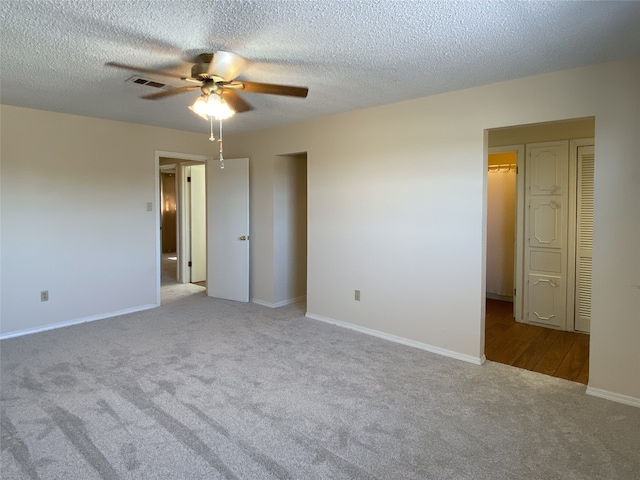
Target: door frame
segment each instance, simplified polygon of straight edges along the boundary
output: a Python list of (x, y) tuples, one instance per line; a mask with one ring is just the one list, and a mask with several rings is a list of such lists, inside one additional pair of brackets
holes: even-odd
[[(191, 162), (201, 164), (213, 159), (213, 156), (156, 150), (154, 153), (155, 157), (155, 195), (156, 201), (159, 201), (160, 189), (160, 158), (165, 157), (173, 159), (180, 160), (176, 166), (176, 218), (176, 243), (178, 281), (182, 283), (189, 283), (183, 280), (189, 277), (188, 270), (185, 272), (185, 268), (188, 269), (185, 250), (184, 223), (185, 213), (188, 217), (188, 211), (185, 212), (182, 168), (182, 164), (187, 164)], [(156, 222), (155, 246), (156, 264), (156, 304), (161, 306), (161, 243), (160, 220), (159, 208), (157, 209)]]
[[(516, 173), (516, 217), (514, 220), (515, 236), (514, 261), (514, 282), (513, 305), (513, 314), (516, 321), (523, 322), (524, 277), (523, 279), (524, 253), (524, 199), (525, 187), (524, 183), (525, 153), (525, 144), (512, 145), (493, 147), (488, 147), (487, 152), (487, 159), (489, 154), (515, 152), (517, 168)], [(486, 243), (485, 245), (485, 259), (486, 257)]]

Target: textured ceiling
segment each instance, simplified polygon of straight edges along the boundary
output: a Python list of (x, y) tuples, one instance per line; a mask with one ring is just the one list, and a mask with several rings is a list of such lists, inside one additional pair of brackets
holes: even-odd
[[(0, 89), (1, 103), (207, 133), (209, 125), (186, 108), (198, 96), (198, 91), (154, 101), (137, 98), (158, 90), (125, 81), (136, 73), (103, 66), (108, 60), (189, 74), (191, 62), (199, 53), (226, 49), (253, 60), (239, 78), (252, 81), (308, 86), (310, 95), (305, 99), (245, 93), (241, 96), (257, 109), (226, 120), (225, 128), (228, 133), (247, 131), (546, 72), (640, 55), (640, 2), (592, 1), (410, 1), (374, 0), (312, 1), (118, 0), (1, 0), (0, 5)], [(168, 79), (148, 76), (152, 81)]]

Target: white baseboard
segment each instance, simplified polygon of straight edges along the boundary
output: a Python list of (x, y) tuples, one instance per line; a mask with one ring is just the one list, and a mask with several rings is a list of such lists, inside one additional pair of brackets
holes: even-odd
[(481, 365), (485, 363), (486, 359), (484, 355), (481, 357), (476, 357), (449, 350), (397, 336), (360, 326), (322, 316), (307, 312), (306, 317), (311, 319), (346, 328), (397, 343), (409, 346), (452, 358), (460, 360), (477, 365)]
[(637, 398), (616, 393), (588, 386), (586, 390), (586, 394), (602, 398), (616, 402), (640, 408), (640, 398)]
[(301, 296), (296, 298), (290, 299), (275, 303), (270, 303), (253, 297), (250, 301), (253, 303), (271, 308), (277, 308), (289, 305), (295, 303), (303, 301), (306, 299), (306, 296)]
[(145, 305), (98, 315), (86, 317), (74, 320), (45, 325), (43, 326), (12, 332), (0, 335), (0, 340), (52, 330), (94, 321), (113, 317), (136, 312), (150, 309), (158, 307), (160, 305), (152, 304)]

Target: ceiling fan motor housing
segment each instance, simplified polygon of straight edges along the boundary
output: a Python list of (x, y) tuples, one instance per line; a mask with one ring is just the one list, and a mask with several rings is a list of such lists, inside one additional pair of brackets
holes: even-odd
[(222, 78), (215, 75), (210, 75), (208, 72), (210, 64), (208, 63), (197, 63), (192, 66), (191, 71), (191, 77), (203, 80), (211, 78), (215, 82), (224, 80)]
[(213, 93), (220, 95), (222, 94), (223, 87), (217, 84), (218, 80), (214, 78), (205, 78), (201, 86), (201, 90), (205, 96), (209, 95)]

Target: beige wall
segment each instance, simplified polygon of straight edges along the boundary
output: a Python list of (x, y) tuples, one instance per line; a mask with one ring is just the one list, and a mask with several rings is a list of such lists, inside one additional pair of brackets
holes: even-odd
[[(157, 296), (158, 262), (157, 252), (158, 202), (158, 173), (155, 157), (155, 150), (203, 154), (211, 153), (207, 136), (158, 128), (7, 106), (1, 106), (1, 245), (2, 249), (1, 308), (1, 334), (5, 334), (39, 329), (80, 320), (88, 320), (153, 306), (160, 302)], [(40, 302), (40, 290), (49, 290), (49, 302)], [(152, 211), (147, 211), (147, 202), (152, 203)]]
[[(399, 338), (477, 363), (483, 358), (484, 265), (486, 208), (486, 129), (594, 116), (596, 120), (596, 195), (590, 392), (640, 403), (640, 192), (639, 131), (640, 125), (639, 59), (540, 75), (356, 112), (225, 138), (226, 157), (250, 157), (251, 225), (251, 297), (267, 300), (274, 296), (274, 157), (299, 152), (308, 152), (308, 312), (317, 318), (340, 321)], [(153, 305), (156, 301), (154, 281), (157, 277), (155, 212), (145, 212), (146, 201), (157, 206), (155, 150), (211, 155), (206, 135), (188, 133), (2, 106), (2, 333)], [(50, 289), (51, 302), (39, 303), (39, 290)], [(362, 291), (361, 302), (353, 301), (354, 288)]]
[[(639, 99), (637, 83), (640, 62), (636, 59), (536, 76), (339, 115), (324, 119), (227, 138), (226, 148), (230, 155), (250, 157), (256, 173), (252, 182), (253, 227), (264, 233), (272, 226), (268, 195), (274, 156), (297, 151), (308, 151), (308, 312), (316, 318), (334, 320), (405, 339), (472, 361), (480, 361), (483, 355), (483, 321), (486, 194), (486, 130), (576, 118), (596, 117), (596, 194), (592, 338), (590, 391), (595, 394), (608, 392), (636, 402), (640, 399), (639, 244), (640, 233), (638, 153)], [(256, 289), (267, 289), (272, 261), (260, 257), (253, 279)], [(361, 302), (353, 301), (354, 289), (362, 290)]]
[(531, 143), (556, 141), (570, 139), (593, 138), (595, 134), (595, 117), (567, 120), (529, 125), (522, 125), (510, 127), (493, 129), (489, 133), (488, 146), (492, 147)]

